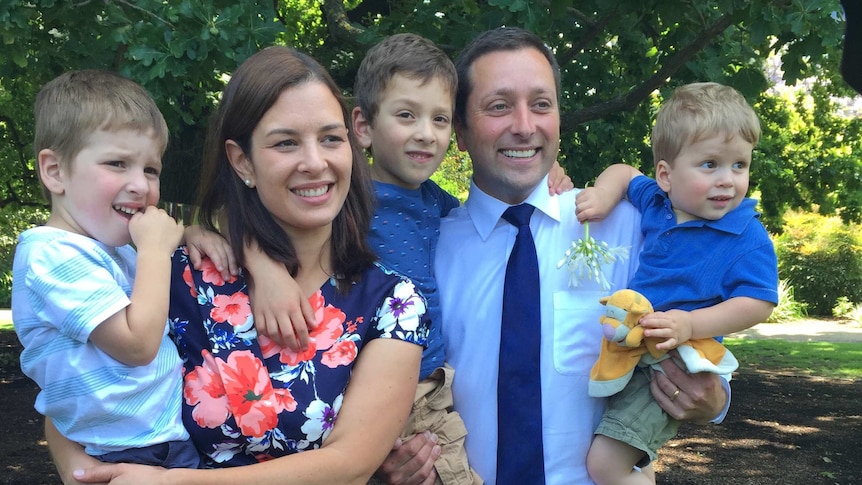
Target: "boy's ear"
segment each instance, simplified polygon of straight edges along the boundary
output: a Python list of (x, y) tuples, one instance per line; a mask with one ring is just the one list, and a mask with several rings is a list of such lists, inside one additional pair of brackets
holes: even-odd
[(42, 182), (52, 194), (61, 195), (65, 194), (64, 176), (64, 172), (61, 167), (59, 155), (55, 151), (48, 149), (43, 149), (38, 153), (37, 160), (39, 171), (39, 175)]
[(234, 140), (229, 139), (225, 141), (225, 153), (234, 171), (247, 187), (251, 188), (255, 187), (256, 183), (254, 176), (254, 169), (250, 160), (245, 154), (243, 150)]
[(669, 163), (665, 160), (660, 160), (656, 165), (655, 179), (660, 188), (665, 192), (669, 193), (671, 189), (671, 184), (670, 177), (671, 167)]
[(357, 106), (352, 109), (352, 123), (354, 132), (357, 140), (361, 146), (363, 148), (367, 149), (371, 147), (371, 125), (365, 116), (362, 112), (361, 108)]

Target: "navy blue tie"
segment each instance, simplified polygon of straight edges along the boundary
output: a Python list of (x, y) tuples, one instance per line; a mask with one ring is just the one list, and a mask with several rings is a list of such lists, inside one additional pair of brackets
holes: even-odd
[(534, 207), (528, 204), (509, 207), (501, 217), (519, 229), (507, 266), (504, 285), (498, 381), (498, 416), (497, 485), (541, 485), (545, 483), (542, 432), (542, 411), (540, 361), (541, 323), (538, 262), (536, 250), (529, 224)]

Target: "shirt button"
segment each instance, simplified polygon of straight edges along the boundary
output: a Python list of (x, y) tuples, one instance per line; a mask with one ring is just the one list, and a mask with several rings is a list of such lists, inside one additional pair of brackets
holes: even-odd
[(665, 218), (668, 220), (670, 220), (672, 218), (672, 214), (666, 214)]

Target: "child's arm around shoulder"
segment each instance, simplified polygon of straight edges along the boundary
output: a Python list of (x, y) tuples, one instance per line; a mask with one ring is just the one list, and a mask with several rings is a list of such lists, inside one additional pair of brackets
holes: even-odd
[(678, 310), (651, 313), (641, 318), (640, 323), (645, 329), (644, 333), (646, 337), (664, 338), (666, 340), (656, 345), (659, 350), (670, 350), (692, 339), (710, 338), (731, 334), (765, 321), (770, 315), (775, 306), (770, 302), (748, 297), (734, 297), (712, 306), (690, 311)]
[(131, 366), (147, 365), (156, 357), (163, 336), (168, 314), (171, 256), (182, 238), (184, 228), (163, 210), (151, 206), (134, 215), (129, 223), (131, 238), (137, 249), (136, 273), (129, 305), (98, 325), (90, 334), (90, 339), (95, 345), (115, 359)]
[[(298, 284), (284, 265), (272, 259), (260, 249), (256, 241), (252, 241), (244, 247), (245, 263), (250, 290), (249, 294), (255, 328), (258, 334), (268, 337), (279, 345), (297, 351), (307, 349), (310, 339), (309, 334), (316, 326), (316, 316), (307, 298)], [(258, 281), (266, 284), (257, 284)]]
[(593, 187), (587, 187), (576, 195), (576, 214), (579, 222), (598, 221), (604, 219), (625, 196), (631, 180), (643, 173), (631, 166), (623, 164), (614, 164), (605, 169), (596, 180)]
[[(261, 250), (256, 241), (250, 241), (243, 249), (245, 275), (249, 285), (249, 296), (256, 330), (259, 334), (271, 339), (280, 346), (296, 351), (305, 350), (309, 342), (309, 332), (316, 327), (316, 318), (308, 300), (283, 264), (273, 260)], [(237, 264), (230, 246), (221, 235), (200, 226), (192, 225), (185, 229), (185, 237), (191, 263), (195, 269), (199, 269), (203, 257), (209, 257), (226, 280), (239, 273)], [(256, 280), (266, 284), (255, 284)]]

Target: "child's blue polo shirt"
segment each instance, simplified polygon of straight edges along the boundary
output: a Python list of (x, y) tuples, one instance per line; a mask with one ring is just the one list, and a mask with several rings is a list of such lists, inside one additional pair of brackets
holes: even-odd
[(627, 194), (629, 200), (642, 214), (641, 229), (644, 235), (644, 245), (639, 257), (639, 267), (630, 284), (631, 288), (647, 296), (657, 312), (673, 309), (690, 310), (712, 306), (733, 297), (749, 297), (778, 304), (777, 288), (778, 284), (777, 261), (773, 244), (755, 209), (756, 201), (746, 197), (738, 207), (718, 220), (696, 220), (678, 224), (669, 199), (655, 181), (645, 176), (640, 176), (630, 182)]

